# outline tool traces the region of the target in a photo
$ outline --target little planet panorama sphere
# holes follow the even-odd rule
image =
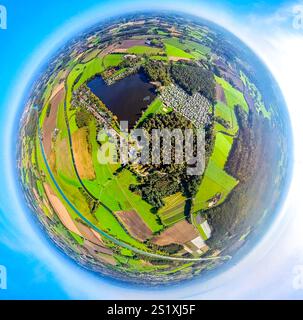
[[[266,67],[249,48],[231,33],[209,21],[180,13],[147,12],[130,14],[105,20],[92,26],[69,41],[46,62],[38,75],[27,98],[20,124],[18,154],[18,170],[25,201],[39,221],[48,237],[68,256],[83,267],[101,275],[136,284],[157,285],[177,282],[219,270],[247,252],[266,231],[280,208],[285,195],[290,170],[291,138],[288,114],[280,89]]]

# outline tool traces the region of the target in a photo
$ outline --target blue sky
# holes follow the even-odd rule
[[[8,13],[8,30],[0,30],[0,61],[1,65],[0,82],[0,116],[1,128],[0,175],[3,179],[0,195],[0,265],[6,265],[8,272],[8,290],[0,290],[0,299],[15,298],[19,299],[32,298],[40,299],[97,298],[122,298],[126,296],[135,298],[142,297],[142,291],[136,288],[125,287],[114,284],[105,279],[98,278],[75,265],[57,251],[47,240],[20,203],[14,192],[14,183],[10,174],[12,167],[8,143],[16,110],[25,84],[40,61],[52,50],[79,28],[85,25],[96,16],[104,16],[128,10],[145,7],[146,1],[122,1],[70,0],[34,1],[0,0],[0,4],[6,5]],[[292,29],[289,14],[295,2],[285,1],[242,1],[238,0],[186,1],[160,1],[155,0],[152,5],[157,6],[173,7],[180,10],[198,12],[223,25],[234,32],[253,48],[270,66],[285,93],[289,107],[293,106],[294,127],[301,130],[295,119],[300,114],[296,107],[299,98],[289,80],[300,69],[303,65],[289,65],[290,61],[284,57],[291,56],[299,62],[302,51],[302,39],[303,35]],[[296,235],[299,231],[296,226],[303,221],[297,218],[298,212],[294,205],[295,200],[296,184],[291,191],[294,195],[288,203],[276,227],[280,230],[288,230],[293,235],[286,241],[272,229],[265,241],[278,244],[270,250],[268,244],[265,250],[261,248],[262,254],[254,253],[238,268],[233,269],[230,274],[210,284],[185,284],[181,290],[177,288],[145,291],[146,298],[163,297],[187,298],[190,293],[199,298],[247,297],[251,298],[274,297],[278,298],[303,297],[303,292],[292,290],[292,270],[293,266],[303,263],[303,253],[292,243],[303,240]],[[256,255],[264,267],[275,263],[274,274],[268,275],[256,262]],[[286,258],[286,251],[294,252],[291,256],[287,253],[287,265],[276,258],[281,256],[281,249]],[[274,283],[283,276],[285,283],[277,287]],[[257,273],[250,275],[251,279],[247,279],[247,271],[250,267]],[[295,227],[290,222],[290,216],[298,219]],[[298,157],[298,167],[302,162],[301,152]],[[238,281],[229,282],[230,277],[236,277]],[[271,252],[266,258],[264,252]],[[288,46],[281,48],[283,42]]]

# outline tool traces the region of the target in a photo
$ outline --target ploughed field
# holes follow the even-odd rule
[[[279,135],[282,124],[275,106],[266,103],[250,72],[249,64],[230,43],[224,41],[224,35],[204,22],[184,21],[181,17],[139,15],[114,22],[106,26],[102,25],[71,43],[56,56],[39,81],[27,105],[21,128],[20,163],[21,180],[28,198],[45,228],[56,244],[81,264],[95,271],[128,281],[159,283],[183,280],[220,265],[229,258],[228,247],[246,238],[253,228],[252,222],[264,215],[264,202],[257,206],[261,210],[252,221],[238,211],[229,218],[229,211],[216,220],[215,212],[224,206],[232,208],[230,199],[239,196],[241,187],[254,176],[255,162],[261,164],[261,135],[247,135],[243,130],[254,130],[254,124],[257,128],[276,130],[278,145],[269,143],[269,150],[273,150],[273,164],[280,163],[279,171],[285,161],[285,142]],[[119,151],[115,155],[116,162],[102,162],[101,157],[109,157],[110,151],[102,155],[102,148],[113,148],[115,139],[126,138],[119,125],[119,121],[128,121],[130,129],[146,129],[149,133],[154,129],[174,128],[191,129],[196,133],[203,128],[206,135],[205,168],[201,175],[191,176],[186,173],[187,162],[176,165],[131,163],[122,163]],[[231,231],[220,222],[225,218],[235,231],[230,243],[222,239]],[[238,162],[245,158],[251,165],[247,172]],[[270,180],[260,184],[265,193],[274,178],[272,174]],[[251,196],[249,188],[240,194],[243,202]],[[230,46],[237,52],[237,57],[229,58]],[[129,143],[129,155],[139,150]],[[252,203],[246,216],[255,211]],[[275,187],[279,189],[282,180]]]

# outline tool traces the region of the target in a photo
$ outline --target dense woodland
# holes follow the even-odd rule
[[[192,95],[197,92],[201,93],[213,103],[215,99],[215,84],[214,77],[212,72],[206,68],[202,67],[189,63],[179,63],[167,64],[161,61],[148,60],[143,67],[143,70],[151,81],[159,82],[165,86],[169,85],[172,81],[172,79],[182,88],[189,94]]]
[[[214,102],[215,90],[215,83],[214,78],[212,72],[204,68],[194,65],[188,64],[178,63],[171,66],[171,73],[172,77],[176,83],[191,95],[197,92],[199,92],[207,98],[212,102]]]
[[[148,60],[143,67],[143,69],[146,74],[150,80],[155,82],[157,81],[161,83],[162,85],[166,86],[170,84],[171,82],[170,74],[169,69],[169,65],[165,64],[161,61],[158,61]]]
[[[256,207],[255,201],[256,197],[261,199],[259,206],[264,208],[265,204],[269,206],[269,201],[272,197],[270,192],[264,192],[270,185],[274,174],[272,171],[271,164],[276,157],[275,153],[278,149],[270,142],[273,138],[269,126],[269,122],[265,119],[261,120],[257,113],[250,112],[248,116],[240,106],[236,106],[235,110],[239,126],[239,133],[234,143],[224,170],[242,182],[233,190],[226,201],[222,204],[207,211],[207,218],[213,228],[213,236],[208,241],[210,245],[215,245],[222,249],[226,247],[232,248],[232,243],[237,246],[237,239],[233,235],[241,235],[246,233],[249,226],[256,225],[263,213],[257,210],[252,214],[249,210]],[[266,165],[264,165],[264,159],[266,159]]]
[[[78,128],[80,128],[84,127],[89,126],[90,122],[94,119],[91,113],[87,111],[87,110],[83,108],[79,108],[76,113],[76,118],[75,116],[76,123]]]
[[[174,158],[175,148],[177,147],[174,139],[172,139],[172,164],[163,164],[163,156],[167,150],[161,145],[161,164],[151,164],[145,165],[145,169],[148,175],[142,177],[138,177],[140,184],[130,186],[131,191],[141,195],[144,200],[154,206],[155,211],[164,205],[163,198],[178,192],[182,192],[185,197],[190,198],[195,194],[201,181],[201,176],[197,176],[187,175],[187,164],[184,162],[180,164],[175,163]],[[168,114],[159,114],[148,118],[142,123],[142,127],[151,135],[153,129],[161,129],[165,128],[170,129],[180,128],[184,132],[185,128],[190,128],[194,129],[192,123],[178,113],[170,113]],[[182,145],[182,149],[184,153],[184,149]]]
[[[227,172],[236,177],[242,182],[246,182],[256,169],[255,166],[255,158],[251,156],[256,153],[257,143],[254,131],[252,128],[252,114],[247,115],[241,106],[237,105],[235,108],[235,112],[237,117],[240,129],[238,136],[234,142],[230,154],[234,161],[227,161],[226,168],[225,168]]]

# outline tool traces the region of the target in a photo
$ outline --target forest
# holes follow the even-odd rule
[[[213,103],[215,99],[214,100],[215,92],[215,84],[213,74],[212,72],[204,68],[195,65],[180,63],[171,65],[171,73],[172,77],[177,84],[184,89],[187,93],[192,95],[197,92],[201,93],[203,95],[207,98]]]
[[[174,158],[175,156],[176,140],[172,138],[171,147],[172,164],[165,164],[163,160],[163,155],[167,152],[161,139],[161,160],[160,164],[151,163],[145,166],[144,171],[149,174],[142,176],[138,176],[139,184],[130,186],[130,190],[140,195],[145,200],[153,206],[155,212],[164,205],[164,204],[162,199],[177,192],[181,192],[185,197],[190,198],[195,194],[201,181],[201,176],[197,176],[187,175],[187,165],[185,161],[181,163],[176,163]],[[142,128],[151,134],[153,129],[161,129],[166,128],[172,130],[179,127],[184,133],[184,130],[190,128],[194,130],[192,123],[181,115],[176,113],[170,113],[166,114],[159,114],[148,117],[142,124]],[[182,151],[184,154],[184,149],[182,144]],[[196,148],[196,143],[194,146],[194,151]]]
[[[148,60],[147,61],[143,67],[143,69],[146,74],[150,80],[156,82],[156,81],[161,82],[162,85],[166,86],[170,84],[171,82],[169,69],[169,65],[164,64],[162,61],[158,61]]]

